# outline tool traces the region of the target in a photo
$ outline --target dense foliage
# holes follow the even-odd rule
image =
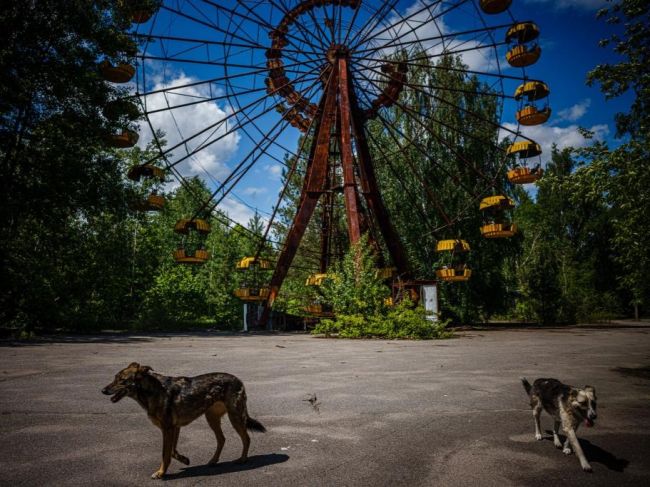
[[[100,78],[96,65],[101,59],[128,60],[136,46],[123,32],[128,23],[118,1],[62,0],[4,2],[0,17],[4,39],[0,54],[0,320],[3,326],[35,328],[165,327],[188,323],[235,328],[241,327],[241,303],[231,294],[244,277],[232,270],[237,259],[254,253],[263,227],[257,217],[244,229],[219,212],[209,216],[213,231],[205,243],[213,258],[203,267],[176,266],[171,255],[178,242],[172,229],[175,220],[192,214],[209,189],[197,179],[178,187],[167,186],[165,211],[155,214],[133,213],[129,204],[148,189],[131,184],[124,176],[129,167],[152,157],[151,148],[118,151],[107,148],[104,136],[136,121],[137,113],[118,119],[103,116],[105,106],[124,92]],[[479,211],[471,211],[448,233],[436,202],[453,215],[472,202],[467,192],[458,190],[459,185],[485,187],[475,172],[493,173],[495,161],[484,148],[485,140],[499,141],[493,124],[500,109],[495,98],[473,96],[472,91],[488,89],[473,79],[459,75],[460,60],[446,57],[438,61],[455,69],[449,71],[423,66],[408,73],[414,83],[449,87],[435,103],[413,91],[405,91],[399,103],[380,115],[394,122],[399,131],[385,132],[379,124],[369,123],[369,137],[382,195],[418,278],[431,278],[442,257],[434,252],[437,239],[461,236],[473,245],[468,264],[475,271],[469,283],[442,283],[440,289],[442,316],[458,324],[503,319],[561,323],[646,314],[650,302],[650,171],[648,62],[649,6],[644,0],[624,0],[601,12],[608,22],[622,24],[619,36],[602,41],[621,56],[620,63],[595,66],[587,82],[599,84],[608,98],[632,92],[634,99],[629,111],[617,116],[617,129],[624,143],[614,150],[598,142],[586,149],[555,151],[534,197],[498,178],[494,188],[516,200],[515,220],[522,230],[518,237],[493,242],[479,237]],[[344,211],[331,215],[335,230],[328,267],[336,277],[321,289],[304,287],[305,277],[319,267],[320,233],[326,207],[318,207],[277,303],[279,308],[298,315],[311,302],[330,302],[337,311],[338,320],[322,321],[319,330],[344,336],[430,337],[445,334],[426,320],[421,309],[404,304],[390,309],[383,304],[389,290],[374,276],[374,257],[367,253],[360,257],[348,251]],[[282,241],[295,211],[304,172],[302,159],[292,177],[273,232],[274,241]],[[407,111],[427,112],[431,123],[424,127],[405,115]],[[476,114],[450,109],[452,102]],[[460,137],[458,127],[476,135]]]
[[[345,338],[381,337],[390,339],[401,338],[413,338],[420,339],[443,338],[450,336],[449,332],[445,331],[446,323],[432,321],[422,306],[415,306],[409,299],[405,299],[393,306],[385,301],[390,295],[390,288],[378,277],[376,259],[368,243],[368,238],[364,237],[346,253],[343,259],[332,268],[321,290],[324,302],[332,304],[335,319],[323,319],[312,331],[316,334],[335,335]]]

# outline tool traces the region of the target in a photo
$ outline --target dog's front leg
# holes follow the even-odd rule
[[[171,460],[172,452],[174,444],[174,428],[166,426],[160,426],[163,434],[162,462],[159,469],[151,475],[151,479],[158,479],[162,478],[165,474],[170,464]]]
[[[574,451],[579,459],[582,469],[586,472],[592,472],[592,468],[586,458],[577,438],[576,434],[573,428],[567,428],[565,430],[568,439]]]
[[[559,420],[554,420],[553,433],[554,441],[554,445],[558,448],[562,448],[562,444],[560,439],[558,435],[561,423]]]
[[[535,439],[539,441],[540,440],[542,440],[542,437],[540,425],[540,418],[542,409],[542,405],[536,405],[533,409],[534,422],[535,426]]]
[[[180,427],[176,427],[174,430],[174,435],[172,453],[172,458],[177,460],[186,465],[190,465],[190,460],[182,454],[178,453],[177,448],[178,441],[180,432]]]

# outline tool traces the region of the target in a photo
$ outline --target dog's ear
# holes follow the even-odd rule
[[[141,374],[148,374],[152,369],[152,367],[148,366],[138,366],[138,373]]]
[[[138,369],[140,367],[139,363],[135,362],[133,362],[127,367],[130,368],[134,368]]]
[[[583,390],[578,390],[576,397],[576,399],[578,403],[582,404],[586,402],[588,398],[587,393]]]

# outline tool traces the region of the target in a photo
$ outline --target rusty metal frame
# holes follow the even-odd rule
[[[363,113],[359,108],[351,78],[347,55],[339,52],[332,65],[332,70],[316,118],[315,142],[312,144],[297,212],[288,233],[269,284],[270,290],[258,325],[265,328],[271,309],[298,249],[300,243],[321,196],[326,193],[328,197],[324,208],[325,216],[321,230],[321,254],[329,253],[329,234],[333,225],[330,207],[332,203],[330,148],[331,140],[334,136],[338,144],[343,175],[343,190],[349,238],[352,244],[358,242],[363,234],[371,225],[364,212],[361,200],[365,199],[370,216],[380,231],[392,260],[400,276],[410,276],[410,270],[407,258],[397,233],[392,225],[386,208],[381,198],[365,133]],[[321,255],[321,273],[329,261],[327,255]],[[379,248],[374,240],[370,245]]]

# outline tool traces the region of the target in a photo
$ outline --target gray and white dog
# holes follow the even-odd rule
[[[596,396],[595,387],[587,386],[581,389],[566,385],[555,379],[549,378],[542,378],[535,380],[532,386],[525,378],[521,378],[523,385],[530,398],[530,404],[533,412],[535,427],[535,440],[541,440],[542,436],[540,428],[540,416],[543,409],[554,418],[553,434],[555,447],[563,449],[563,453],[570,454],[574,451],[579,459],[582,469],[587,472],[591,472],[592,468],[587,460],[576,436],[576,430],[583,421],[587,427],[592,427],[597,417],[596,406]],[[560,423],[566,436],[566,440],[563,446],[558,436]]]

